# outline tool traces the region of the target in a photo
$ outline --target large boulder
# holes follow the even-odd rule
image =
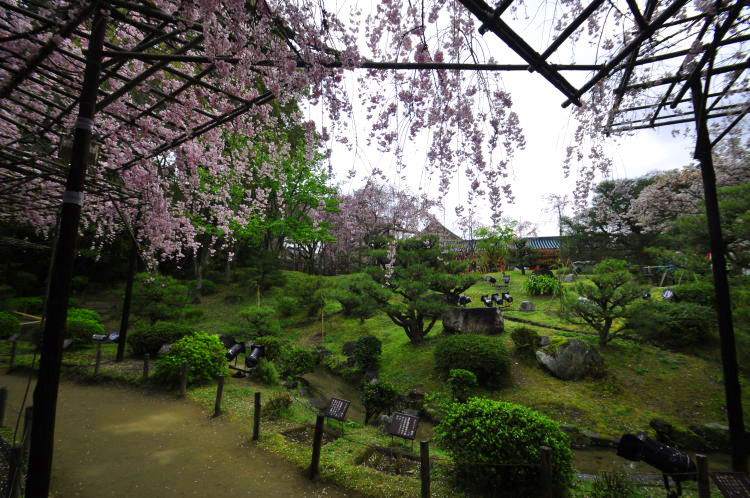
[[[548,345],[536,351],[537,361],[553,375],[563,380],[576,380],[587,376],[600,377],[606,375],[606,369],[603,361],[597,349],[587,342],[577,339],[569,339],[564,337],[554,336]]]
[[[536,309],[534,303],[530,301],[522,301],[520,305],[519,311],[530,312],[536,311]]]
[[[501,311],[496,308],[465,308],[457,307],[449,310],[443,315],[443,325],[445,333],[464,333],[487,334],[499,334],[503,332],[504,328],[504,323]]]

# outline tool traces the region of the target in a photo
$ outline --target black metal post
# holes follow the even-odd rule
[[[189,369],[189,365],[186,361],[181,367],[180,382],[180,397],[182,398],[186,397],[188,378]]]
[[[552,482],[552,476],[551,465],[552,459],[551,448],[545,446],[541,446],[540,449],[541,462],[540,471],[540,488],[542,492],[541,496],[550,497],[554,496],[555,491]]]
[[[720,217],[715,174],[712,159],[712,146],[706,120],[706,112],[700,78],[692,84],[691,90],[697,130],[695,157],[700,163],[704,192],[715,291],[726,402],[732,454],[732,469],[736,472],[747,472],[744,423],[742,412],[741,389],[739,382],[734,333],[733,328],[730,294],[726,268],[725,247],[721,231]]]
[[[101,342],[97,340],[96,349],[95,362],[94,371],[94,375],[98,375],[100,367],[101,357]]]
[[[3,387],[0,390],[0,427],[5,427],[6,408],[7,406],[8,392],[7,388]]]
[[[16,358],[17,354],[17,348],[18,340],[17,339],[11,341],[11,350],[9,363],[8,372],[11,372],[15,367]]]
[[[127,336],[133,284],[136,267],[138,253],[138,249],[136,241],[132,240],[131,250],[129,255],[128,272],[121,319],[120,332],[116,357],[116,362],[123,361]]]
[[[325,419],[325,415],[317,415],[314,435],[312,457],[309,472],[309,479],[313,481],[319,472],[319,464],[322,444],[323,428]]]
[[[221,405],[224,383],[225,379],[224,375],[217,378],[217,389],[215,401],[215,407],[213,416],[216,417],[220,416],[222,414]]]
[[[260,423],[261,417],[261,392],[254,392],[254,416],[253,433],[252,440],[259,440]]]
[[[102,46],[105,32],[106,20],[99,7],[96,7],[90,36],[79,109],[79,114],[76,122],[70,168],[63,198],[60,229],[54,257],[46,319],[44,327],[37,384],[34,393],[34,407],[29,464],[26,482],[26,495],[34,497],[47,497],[49,492],[54,440],[54,430],[63,340],[67,311],[70,283],[75,256],[77,236],[82,204],[86,162],[89,155],[102,55]]]
[[[708,460],[706,456],[701,454],[696,454],[698,495],[699,498],[710,498],[711,492],[710,488],[709,469]]]
[[[420,465],[421,487],[421,498],[430,498],[430,474],[429,451],[429,441],[423,439],[420,443],[420,452],[421,460]]]
[[[145,353],[144,357],[143,372],[143,379],[144,381],[148,380],[149,372],[149,367],[150,355],[149,353]]]

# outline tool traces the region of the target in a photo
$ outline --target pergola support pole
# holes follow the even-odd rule
[[[728,278],[726,269],[725,246],[721,232],[720,217],[715,174],[712,159],[712,147],[707,124],[705,104],[700,79],[695,79],[691,87],[697,133],[695,158],[699,160],[703,183],[707,220],[710,242],[711,257],[721,346],[721,355],[732,458],[732,469],[736,472],[747,472],[744,422],[742,412],[741,389],[739,381]]]
[[[101,56],[106,20],[97,4],[92,25],[78,117],[76,122],[70,168],[63,198],[60,229],[55,251],[41,351],[37,385],[34,392],[34,406],[28,472],[26,482],[26,496],[47,497],[49,493],[54,441],[54,429],[62,352],[63,334],[65,329],[70,283],[74,261],[83,194],[86,162],[89,154],[102,55]]]
[[[136,240],[134,238],[131,242],[131,247],[129,255],[128,270],[123,306],[116,358],[116,362],[122,362],[124,358],[125,346],[126,344],[132,295],[132,291],[138,253],[138,248]]]

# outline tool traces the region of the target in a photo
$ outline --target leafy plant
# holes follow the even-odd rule
[[[183,309],[188,303],[188,289],[172,277],[155,274],[142,273],[135,275],[132,304],[132,308],[134,313],[149,319],[151,324],[161,321],[165,321],[179,318]]]
[[[528,327],[522,326],[514,329],[511,333],[511,338],[516,348],[516,351],[525,355],[534,355],[535,351],[541,346],[541,336],[535,331]]]
[[[561,292],[561,285],[558,280],[548,275],[540,274],[538,275],[530,275],[523,285],[527,294],[532,295],[551,295],[558,296]]]
[[[276,308],[277,312],[280,316],[285,317],[291,316],[298,312],[299,308],[299,303],[297,299],[293,297],[289,296],[282,296],[277,300],[276,304]]]
[[[712,308],[690,302],[668,302],[660,301],[645,301],[639,302],[632,306],[626,321],[625,329],[634,331],[637,335],[646,341],[664,347],[676,349],[702,343],[709,339],[714,328],[716,319],[716,313]]]
[[[560,314],[563,318],[573,323],[583,323],[588,325],[598,333],[600,345],[605,345],[618,334],[611,330],[616,320],[628,316],[628,305],[641,298],[644,288],[633,283],[633,276],[627,271],[627,264],[624,260],[608,259],[594,266],[594,273],[590,278],[592,283],[580,281],[575,284],[575,293],[567,293],[562,301]]]
[[[79,345],[91,343],[93,341],[92,336],[95,334],[104,334],[105,332],[104,326],[100,323],[94,320],[74,318],[67,320],[65,337],[73,340],[74,345]]]
[[[263,416],[269,419],[274,420],[282,418],[285,414],[289,413],[292,403],[292,397],[287,393],[280,393],[273,396],[263,405],[262,410]]]
[[[239,315],[246,320],[246,329],[248,337],[265,336],[277,336],[281,334],[281,326],[279,321],[275,316],[275,310],[267,306],[251,306],[241,311]]]
[[[696,281],[682,284],[672,288],[678,301],[683,302],[688,302],[697,304],[708,307],[715,308],[716,297],[714,287],[711,283],[702,281]]]
[[[195,332],[181,338],[173,344],[169,352],[156,362],[156,376],[166,382],[175,383],[179,380],[182,367],[187,361],[189,365],[188,372],[188,383],[193,383],[197,381],[209,380],[219,376],[228,375],[228,369],[226,357],[226,350],[224,346],[216,335],[200,332]]]
[[[181,314],[181,318],[186,321],[191,322],[195,322],[200,320],[204,316],[204,311],[200,308],[191,305],[187,305],[182,309]]]
[[[448,382],[450,386],[452,395],[455,400],[459,402],[465,402],[468,398],[473,388],[477,386],[477,378],[475,374],[470,371],[462,369],[451,369],[449,373]]]
[[[372,317],[379,309],[379,301],[388,300],[389,292],[376,282],[369,275],[361,274],[353,276],[342,283],[339,288],[334,291],[333,296],[342,306],[344,316],[359,318],[361,324],[368,318]]]
[[[254,372],[255,376],[262,382],[268,385],[277,385],[279,382],[279,374],[274,362],[268,360],[264,358],[261,358]]]
[[[40,297],[17,297],[6,300],[3,306],[7,311],[18,311],[24,313],[36,315],[41,315],[43,308],[43,299]]]
[[[281,358],[280,362],[282,367],[282,371],[285,376],[300,376],[310,372],[314,369],[318,362],[316,354],[312,351],[302,348],[287,348]]]
[[[18,333],[20,330],[20,320],[14,315],[10,313],[6,312],[0,312],[0,338],[7,338],[14,334]]]
[[[358,365],[364,370],[368,370],[377,369],[382,349],[381,341],[377,337],[370,335],[366,335],[356,340],[353,350],[353,356]]]
[[[72,307],[67,309],[67,320],[89,320],[97,322],[101,322],[101,317],[99,313],[94,310],[83,308],[74,308]]]
[[[217,290],[217,284],[211,280],[203,278],[201,281],[201,292],[200,290],[202,296],[208,296],[216,294]],[[197,280],[191,280],[188,284],[188,289],[192,292],[190,293],[195,293],[197,289]]]
[[[365,383],[362,388],[362,402],[365,408],[365,418],[364,423],[367,424],[370,419],[380,413],[385,412],[390,413],[395,407],[399,399],[399,395],[395,387],[388,382],[377,380],[379,381]]]
[[[136,330],[128,335],[127,341],[134,355],[141,356],[147,353],[151,355],[156,355],[161,347],[165,344],[171,344],[190,334],[194,331],[189,327],[185,325],[166,321],[161,321],[144,328]]]
[[[435,428],[434,433],[453,458],[459,480],[466,486],[484,492],[493,493],[500,489],[509,496],[538,496],[541,457],[540,446],[546,446],[552,449],[551,472],[552,485],[557,495],[563,495],[572,482],[573,474],[571,463],[572,457],[568,437],[554,421],[528,408],[510,403],[479,398],[471,398],[465,403],[455,403],[449,406],[442,420]]]
[[[613,497],[622,498],[638,498],[641,496],[627,474],[614,472],[604,472],[597,475],[592,485],[591,498],[609,498]]]
[[[263,336],[253,339],[253,344],[261,346],[263,351],[263,357],[271,361],[276,361],[282,357],[289,348],[282,340],[274,336]]]
[[[495,386],[501,384],[510,373],[510,358],[503,344],[498,339],[475,334],[465,334],[463,335],[452,335],[444,338],[437,345],[434,352],[436,367],[441,374],[448,378],[451,369],[462,369],[467,370],[475,374],[479,384]]]

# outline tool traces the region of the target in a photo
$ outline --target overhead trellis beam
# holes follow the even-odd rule
[[[682,76],[674,76],[662,78],[661,79],[637,83],[628,86],[625,90],[628,91],[639,89],[652,88],[658,86],[687,81],[688,75]],[[716,68],[709,71],[704,71],[700,73],[701,76],[705,76],[710,73],[712,76],[714,75],[737,71],[741,71],[750,68],[750,60],[747,61]],[[672,101],[683,102],[683,99],[678,100],[676,99]]]
[[[653,35],[661,26],[681,9],[686,4],[688,0],[675,0],[661,12],[654,21],[649,24],[647,28],[643,30],[611,59],[602,70],[601,70],[578,90],[574,96],[578,99],[600,81],[607,76],[634,50],[645,40]],[[575,101],[571,98],[562,104],[563,109]]]
[[[539,73],[566,96],[570,101],[580,105],[576,89],[549,64],[521,37],[516,33],[501,19],[494,19],[492,9],[482,0],[460,0],[461,3],[497,36],[517,54],[528,63],[531,68]]]
[[[564,41],[568,39],[599,7],[605,0],[593,0],[574,20],[573,22],[564,29],[547,49],[541,54],[541,58],[545,60],[561,46]]]
[[[645,30],[648,26],[647,20],[641,12],[635,0],[626,0],[628,6],[640,30]]]
[[[750,111],[750,104],[748,104],[741,113],[739,113],[735,119],[712,141],[711,146],[712,148],[737,125]]]
[[[0,89],[0,99],[5,98],[34,71],[36,67],[46,59],[57,47],[56,37],[64,38],[68,36],[92,13],[98,2],[91,2],[85,6],[53,36],[50,39],[28,63],[20,70],[14,73],[12,78]]]

